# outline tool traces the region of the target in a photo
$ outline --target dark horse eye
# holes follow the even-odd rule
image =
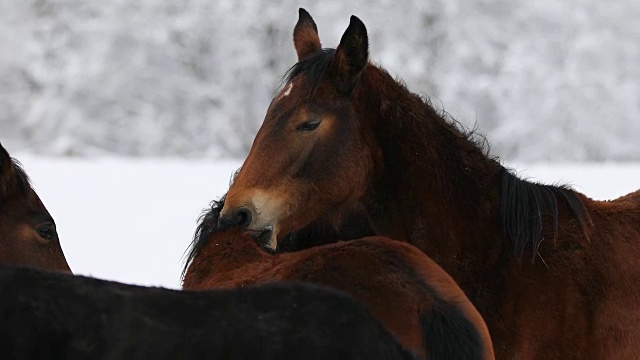
[[[55,227],[51,224],[47,224],[47,225],[40,226],[37,230],[39,235],[44,239],[48,241],[54,240],[57,234],[56,233]]]
[[[310,122],[306,122],[302,124],[297,127],[297,130],[302,131],[312,131],[318,128],[320,121],[312,121]]]

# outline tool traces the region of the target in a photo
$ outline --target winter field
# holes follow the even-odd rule
[[[56,221],[64,252],[74,273],[128,283],[178,288],[184,253],[190,242],[200,214],[212,199],[216,199],[227,190],[231,173],[241,165],[241,161],[189,160],[105,158],[91,160],[83,159],[48,158],[26,154],[12,153],[22,162],[38,193]],[[545,182],[566,182],[595,199],[612,199],[640,188],[640,163],[570,163],[538,164],[506,163],[507,166],[517,169],[519,174],[530,179]]]

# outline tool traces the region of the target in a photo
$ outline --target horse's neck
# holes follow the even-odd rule
[[[208,249],[204,249],[209,253],[212,260],[212,264],[216,271],[221,272],[237,269],[248,264],[263,261],[268,255],[262,251],[254,240],[247,236],[235,233],[216,235],[212,237],[207,245]]]
[[[232,288],[252,284],[270,269],[273,264],[273,257],[263,252],[252,238],[232,230],[230,233],[220,233],[211,235],[204,248],[200,250],[191,263],[184,278],[183,289],[189,289]]]
[[[499,218],[500,165],[485,155],[481,149],[418,97],[409,93],[396,83],[388,85],[399,89],[385,89],[379,93],[379,107],[369,105],[369,118],[375,118],[376,130],[376,140],[384,155],[381,174],[374,188],[375,195],[371,198],[384,199],[381,204],[370,204],[375,213],[374,222],[382,226],[378,231],[397,238],[404,238],[420,248],[437,261],[453,275],[464,268],[471,272],[477,271],[476,267],[488,261],[484,256],[495,259],[502,246]],[[495,237],[495,241],[488,241],[487,234]],[[388,99],[389,94],[395,94],[398,99]],[[463,262],[469,262],[463,266],[459,266]],[[378,111],[376,116],[373,109]]]

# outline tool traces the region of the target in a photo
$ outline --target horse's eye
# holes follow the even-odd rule
[[[53,224],[47,224],[41,226],[37,229],[39,236],[48,241],[51,241],[55,239],[57,235],[55,227]]]
[[[312,131],[318,128],[320,121],[309,121],[311,122],[306,122],[298,126],[297,129],[299,131]]]

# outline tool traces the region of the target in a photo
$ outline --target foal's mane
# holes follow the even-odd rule
[[[379,66],[371,64],[364,71],[370,71],[375,68],[382,74],[389,86],[397,86],[405,97],[419,97],[428,114],[433,114],[452,131],[456,132],[471,144],[469,148],[480,153],[499,167],[501,183],[501,197],[500,216],[503,234],[513,247],[513,255],[521,257],[530,245],[534,257],[537,253],[538,248],[544,239],[545,229],[550,225],[552,240],[556,240],[558,233],[559,209],[557,200],[562,200],[576,219],[584,235],[588,240],[588,229],[591,225],[591,220],[584,204],[575,191],[566,184],[547,185],[528,181],[520,178],[499,163],[498,158],[489,159],[489,143],[485,137],[477,133],[477,126],[469,129],[442,109],[438,110],[428,97],[417,95],[408,90],[401,80],[395,79]],[[292,66],[283,77],[282,86],[303,73],[309,90],[307,97],[311,97],[324,77],[335,53],[335,49],[327,48],[310,55]],[[544,220],[551,220],[551,225],[547,224]]]
[[[207,242],[208,237],[210,235],[218,230],[218,220],[224,205],[226,194],[221,199],[212,201],[209,208],[204,210],[198,221],[198,225],[194,234],[194,237],[187,250],[185,264],[183,268],[181,276],[183,279],[189,266],[199,252],[203,249]]]

